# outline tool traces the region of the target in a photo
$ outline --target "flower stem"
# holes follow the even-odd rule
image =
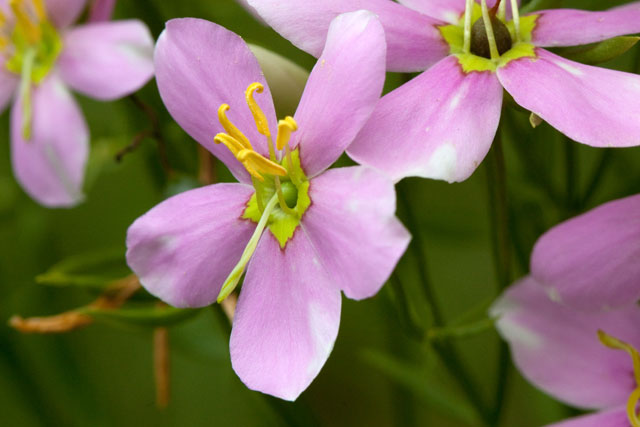
[[[500,134],[499,128],[486,162],[487,169],[492,237],[493,255],[499,294],[511,284],[511,253],[507,196],[506,174],[504,156]],[[500,341],[498,361],[498,379],[495,393],[494,406],[490,415],[490,425],[497,425],[501,414],[509,369],[509,354],[505,341]]]

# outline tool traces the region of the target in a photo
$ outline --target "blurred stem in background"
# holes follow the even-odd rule
[[[501,134],[502,130],[499,126],[491,149],[485,161],[488,187],[490,222],[491,238],[493,249],[494,266],[497,280],[497,294],[502,293],[513,281],[511,263],[512,259],[510,234],[511,226],[509,218],[509,210],[507,198],[507,181],[505,163]],[[500,339],[497,366],[498,373],[493,407],[489,417],[489,425],[499,425],[505,394],[510,366],[510,361],[508,348],[505,342]]]

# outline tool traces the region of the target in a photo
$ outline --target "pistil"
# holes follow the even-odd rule
[[[229,296],[237,286],[241,278],[248,263],[256,249],[260,238],[274,209],[278,203],[278,196],[274,195],[266,205],[255,230],[243,252],[239,262],[238,263],[231,272],[225,281],[217,298],[218,303],[222,302],[225,298]]]

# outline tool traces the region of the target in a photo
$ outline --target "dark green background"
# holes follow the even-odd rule
[[[344,301],[340,332],[333,353],[317,379],[295,404],[280,403],[245,388],[231,369],[228,353],[228,335],[210,308],[202,311],[198,316],[171,329],[172,386],[170,407],[162,411],[155,408],[152,369],[151,329],[100,322],[79,331],[60,335],[23,335],[6,327],[5,320],[16,313],[26,316],[54,314],[90,302],[96,294],[73,287],[49,287],[37,284],[33,278],[66,257],[103,249],[124,248],[125,231],[132,221],[176,189],[176,182],[166,182],[153,140],[146,140],[140,148],[117,165],[112,156],[150,124],[130,100],[102,103],[79,97],[92,132],[92,157],[88,178],[86,203],[72,210],[48,210],[31,201],[18,186],[11,172],[7,112],[0,119],[0,196],[0,318],[0,421],[5,426],[87,426],[182,425],[266,426],[285,424],[341,426],[364,425],[379,426],[400,425],[464,426],[465,397],[446,374],[428,342],[417,340],[409,333],[394,288],[387,286],[374,298],[362,302]],[[607,200],[640,192],[640,149],[598,150],[568,141],[546,124],[532,130],[526,113],[507,105],[502,118],[515,277],[525,274],[531,246],[542,232],[558,222]],[[399,204],[399,215],[407,223],[407,206],[416,219],[411,231],[419,237],[426,259],[417,260],[415,246],[403,259],[397,271],[413,317],[423,327],[428,327],[429,311],[420,291],[419,266],[426,266],[440,307],[448,322],[480,320],[497,291],[492,255],[487,162],[465,183],[452,185],[420,179],[403,180],[398,189],[409,204]],[[238,33],[247,40],[275,51],[310,69],[315,60],[254,20],[232,0],[140,0],[119,2],[115,18],[140,18],[148,24],[156,38],[169,18],[190,16],[210,19]],[[576,413],[528,385],[510,364],[500,425],[521,427],[541,425]],[[483,332],[453,341],[486,403],[494,403],[498,367],[498,337],[490,327]],[[196,176],[196,144],[167,116],[152,81],[139,95],[159,113],[163,132],[168,142],[171,166],[185,177]],[[637,46],[607,66],[637,72],[640,50]],[[625,2],[604,0],[556,1],[557,6],[601,9]],[[605,166],[591,193],[590,182],[600,161]],[[387,91],[401,83],[404,76],[389,74]],[[224,170],[218,171],[222,179],[229,179]]]

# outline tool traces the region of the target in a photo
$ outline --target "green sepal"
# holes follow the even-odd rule
[[[623,54],[633,47],[640,39],[640,37],[634,36],[621,36],[598,42],[585,45],[556,49],[556,53],[568,59],[589,65],[594,65],[606,62],[610,60],[614,59]]]
[[[191,318],[200,313],[200,309],[184,309],[166,306],[151,305],[147,304],[139,307],[127,307],[116,309],[106,309],[91,307],[86,307],[78,310],[78,312],[90,316],[96,320],[102,321],[113,322],[130,325],[149,327],[156,327],[171,326]]]
[[[281,164],[288,172],[288,176],[281,178],[281,184],[294,184],[297,191],[297,204],[292,208],[293,214],[287,213],[277,206],[271,214],[267,226],[279,243],[280,247],[284,249],[288,241],[293,235],[300,222],[300,220],[312,202],[309,197],[309,182],[300,165],[299,151],[296,150],[291,153],[292,165],[290,165],[286,157],[282,160]],[[265,206],[275,193],[275,185],[273,180],[267,179],[260,181],[254,179],[254,186],[256,190],[249,201],[242,217],[258,223],[262,214],[261,206]]]

